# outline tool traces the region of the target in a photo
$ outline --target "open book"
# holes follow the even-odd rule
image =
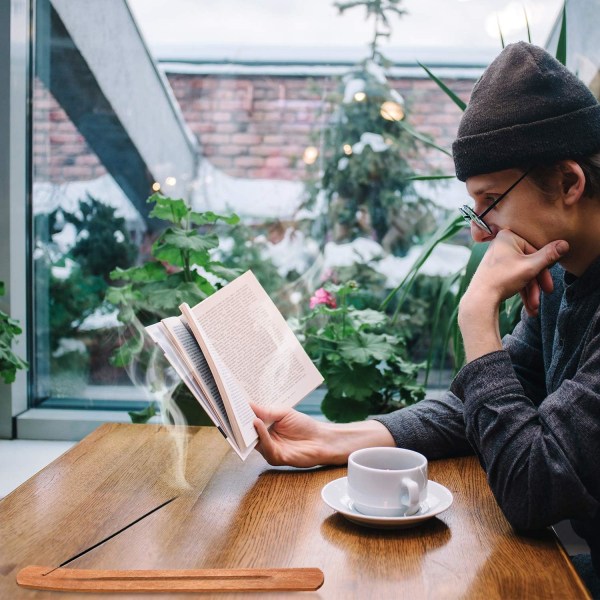
[[[180,306],[181,315],[167,318],[146,328],[150,336],[161,348],[165,356],[214,423],[243,460],[250,454],[258,439],[253,423],[254,415],[248,402],[259,405],[292,407],[322,383],[323,379],[274,304],[251,271],[248,271],[192,308],[185,303]]]

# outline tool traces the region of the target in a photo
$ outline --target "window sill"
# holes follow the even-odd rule
[[[52,408],[31,408],[16,417],[16,437],[20,439],[43,440],[79,441],[102,424],[108,422],[118,422],[131,423],[130,418],[126,410],[103,410]],[[320,404],[325,391],[321,389],[317,389],[307,396],[296,408],[302,412],[318,419],[324,419],[320,410]],[[150,423],[161,423],[160,416],[151,418]]]

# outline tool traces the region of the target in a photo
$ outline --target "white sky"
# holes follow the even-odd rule
[[[218,46],[233,48],[253,46],[278,46],[306,48],[322,47],[327,48],[366,46],[372,37],[372,24],[365,22],[363,8],[354,8],[341,16],[331,0],[127,0],[150,48],[158,58],[171,54],[175,48],[185,49],[185,55],[202,54],[203,48]],[[544,45],[562,4],[562,0],[404,0],[402,6],[408,13],[403,18],[394,18],[394,31],[390,42],[382,45],[383,52],[388,47],[409,49],[422,47],[500,50],[497,19],[499,19],[506,43],[527,39],[523,7],[527,12],[533,43]]]

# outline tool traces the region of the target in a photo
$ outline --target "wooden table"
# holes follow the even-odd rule
[[[455,496],[451,509],[415,528],[400,530],[372,530],[350,523],[322,502],[319,491],[325,484],[345,474],[345,467],[302,470],[269,467],[256,452],[243,464],[213,427],[171,430],[162,426],[105,424],[0,502],[0,595],[1,599],[76,597],[81,595],[21,589],[15,582],[16,573],[27,564],[56,565],[112,533],[178,493],[178,499],[69,565],[74,568],[123,569],[241,567],[320,567],[326,578],[320,591],[282,594],[231,594],[226,597],[291,597],[359,599],[411,598],[448,599],[468,598],[505,599],[590,598],[550,529],[536,537],[520,537],[513,532],[497,506],[478,463],[472,457],[430,462],[430,478],[448,487]]]

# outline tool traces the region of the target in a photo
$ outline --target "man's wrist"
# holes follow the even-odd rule
[[[489,297],[467,291],[459,303],[458,322],[462,336],[467,363],[493,351],[502,349],[499,327],[499,321],[498,317],[500,301]]]
[[[324,436],[323,440],[329,454],[329,464],[347,464],[348,455],[355,450],[368,447],[383,446],[395,446],[394,440],[388,429],[378,421],[370,420],[360,422],[343,424],[329,423],[324,423]]]

